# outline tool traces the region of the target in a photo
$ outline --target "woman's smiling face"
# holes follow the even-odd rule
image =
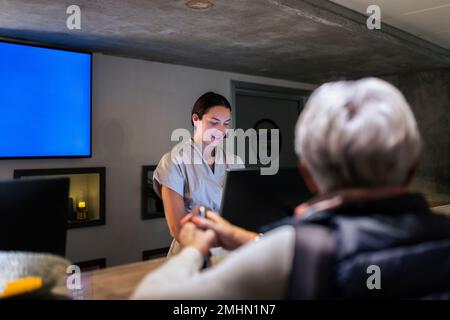
[[[200,139],[204,144],[208,144],[212,143],[217,144],[224,138],[228,131],[230,124],[231,118],[231,114],[230,109],[224,106],[213,106],[206,111],[201,120],[198,115],[194,114],[192,117],[193,122],[196,129],[195,140]]]

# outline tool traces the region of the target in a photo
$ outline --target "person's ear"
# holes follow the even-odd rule
[[[197,127],[198,123],[198,122],[200,119],[197,113],[196,115],[195,112],[192,116],[192,121],[193,123],[195,128]]]
[[[409,170],[408,172],[403,186],[406,187],[410,185],[413,179],[419,168],[420,164],[420,158],[418,158],[413,164]]]
[[[319,191],[318,190],[317,186],[304,162],[301,159],[298,164],[299,170],[304,179],[307,186],[309,190],[313,193],[317,193]]]

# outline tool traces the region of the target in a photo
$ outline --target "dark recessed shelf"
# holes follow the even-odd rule
[[[165,217],[163,205],[162,201],[153,188],[153,173],[157,166],[155,165],[144,165],[142,168],[142,175],[141,182],[142,186],[141,195],[141,216],[143,220],[158,218],[163,218]]]
[[[170,247],[165,247],[161,248],[148,250],[142,252],[142,259],[143,261],[160,258],[162,257],[166,257]]]
[[[100,259],[97,259],[86,261],[74,263],[81,269],[82,272],[89,272],[97,270],[106,268],[106,258],[98,258]]]
[[[105,222],[99,219],[95,219],[97,220],[87,220],[75,221],[69,220],[68,223],[68,228],[71,229],[88,227],[93,226],[97,226],[104,225],[105,223]]]
[[[70,178],[70,188],[68,202],[68,210],[67,214],[68,220],[68,228],[80,228],[105,225],[105,185],[106,167],[88,167],[84,168],[67,168],[45,169],[26,169],[14,170],[14,179],[65,177]],[[81,220],[74,220],[79,216]]]

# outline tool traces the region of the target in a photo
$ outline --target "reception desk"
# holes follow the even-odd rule
[[[81,279],[81,289],[68,290],[66,286],[60,286],[53,289],[52,293],[57,297],[81,300],[117,300],[128,299],[139,282],[150,272],[163,264],[166,258],[164,257],[141,262],[132,263],[83,273]]]

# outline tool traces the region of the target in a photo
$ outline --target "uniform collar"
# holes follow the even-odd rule
[[[202,151],[195,143],[192,138],[186,143],[190,144],[195,151],[194,151],[197,155],[201,157],[202,163],[207,166],[210,174],[214,176],[219,177],[221,173],[219,172],[221,169],[220,165],[225,164],[224,153],[223,149],[218,144],[215,148],[214,163],[214,173],[212,170],[210,166],[203,156],[203,152]],[[194,154],[194,158],[195,160],[195,156]]]
[[[355,188],[344,189],[337,191],[317,196],[306,202],[296,207],[294,214],[297,216],[303,216],[311,214],[313,212],[334,210],[341,207],[357,203],[366,203],[371,202],[388,197],[391,197],[407,193],[407,189],[403,187],[394,187],[390,188],[375,188],[371,189]]]
[[[303,204],[297,207],[294,214],[302,220],[313,218],[319,213],[333,212],[334,213],[343,213],[353,215],[362,215],[376,212],[382,214],[392,214],[408,212],[422,213],[426,213],[430,212],[428,204],[425,199],[421,194],[408,192],[406,189],[398,189],[392,190],[385,189],[384,191],[372,194],[368,191],[363,193],[340,193],[314,202],[314,198],[309,204]]]

